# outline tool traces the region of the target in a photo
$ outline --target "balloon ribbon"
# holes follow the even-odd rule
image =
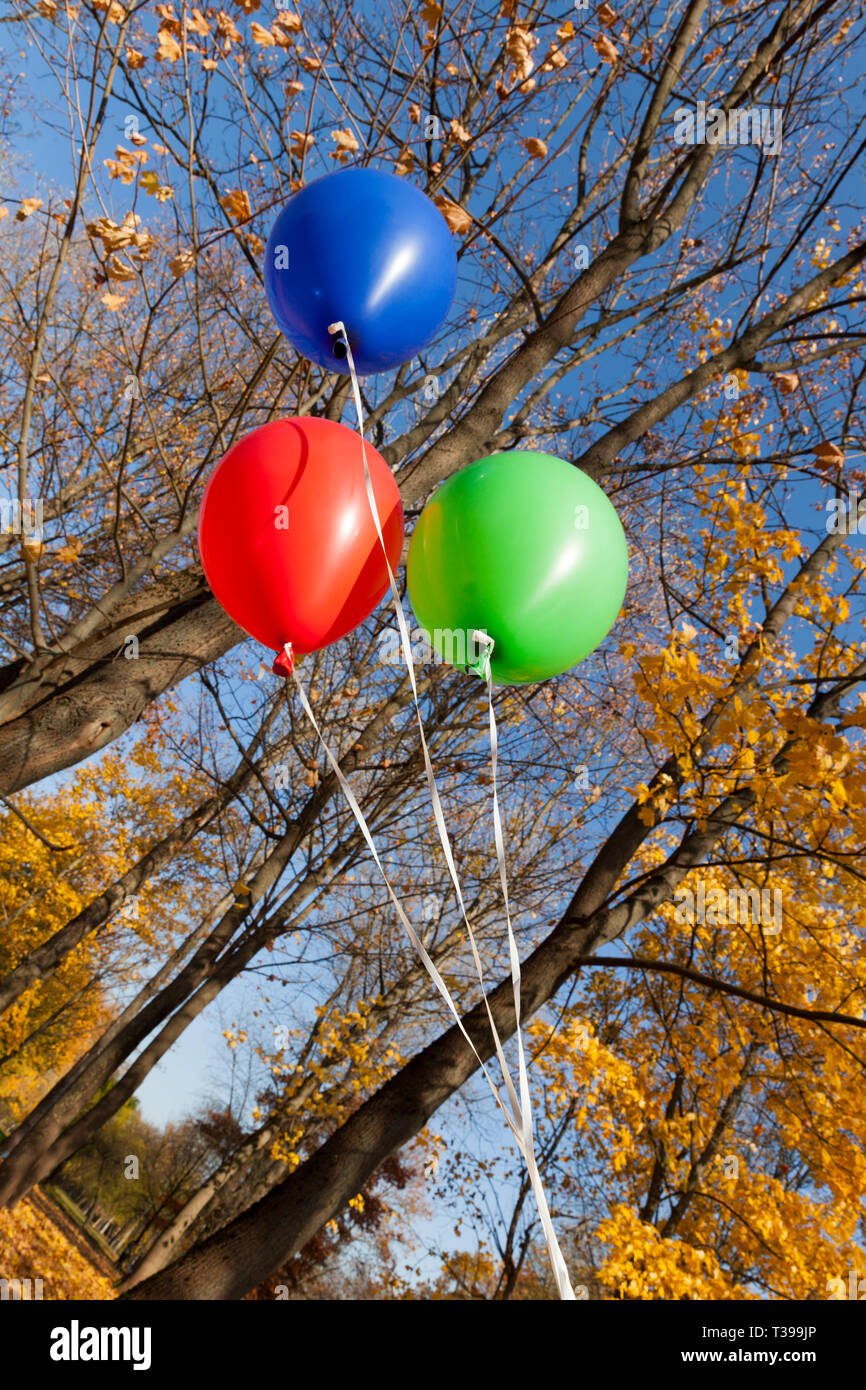
[[[411,942],[475,1056],[523,1156],[540,1217],[560,1299],[575,1299],[541,1182],[535,1152],[529,1084],[521,1026],[521,983],[520,960],[510,915],[504,843],[497,788],[498,739],[493,702],[490,658],[495,641],[484,632],[473,632],[473,640],[485,649],[470,668],[486,682],[491,751],[494,835],[506,920],[516,1023],[519,1097],[513,1082],[487,996],[481,960],[461,890],[422,721],[408,627],[387,553],[366,454],[363,412],[360,390],[348,336],[342,321],[329,326],[329,334],[340,333],[346,345],[346,357],[352,381],[368,500],[385,560],[403,651],[411,686],[434,819],[469,940],[495,1048],[510,1104],[505,1101],[467,1032],[447,985],[414,929],[396,895],[376,849],[367,823],[346,777],[318,725],[294,667],[294,656],[289,642],[275,660],[273,669],[283,676],[292,675],[305,712],[318,737],[382,877],[393,904]]]

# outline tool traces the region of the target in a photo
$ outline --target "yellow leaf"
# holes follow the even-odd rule
[[[101,296],[101,301],[110,311],[118,311],[126,302],[125,296],[107,292]]]
[[[251,35],[256,44],[262,46],[273,46],[276,40],[270,30],[255,22],[251,23]]]

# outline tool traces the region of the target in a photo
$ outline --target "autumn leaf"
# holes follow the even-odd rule
[[[273,29],[274,40],[280,47],[289,48],[294,46],[296,33],[300,31],[302,27],[301,17],[290,11],[279,11]]]
[[[107,158],[103,161],[112,179],[118,179],[125,184],[129,184],[134,181],[140,164],[147,161],[149,155],[144,151],[130,151],[119,145],[115,149],[115,158]]]
[[[21,545],[21,549],[24,556],[34,564],[40,558],[45,548],[44,544],[40,537],[30,535],[22,538]]]
[[[787,395],[794,393],[797,389],[799,385],[799,377],[795,372],[775,374],[772,379],[778,386],[781,393]]]
[[[147,194],[155,196],[158,202],[168,201],[173,195],[173,189],[168,185],[163,184],[154,171],[147,171],[140,176],[139,185]]]
[[[526,138],[521,142],[524,146],[528,155],[534,158],[544,159],[548,153],[548,146],[544,141],[536,137]]]
[[[315,141],[315,137],[311,134],[298,130],[292,130],[290,133],[291,142],[290,149],[292,154],[299,159],[303,158],[306,153]]]
[[[611,64],[615,63],[619,55],[619,51],[615,44],[606,36],[600,35],[593,43],[594,48],[604,62]]]
[[[157,61],[177,62],[182,56],[182,49],[176,38],[165,27],[158,30],[158,46],[156,54]]]
[[[146,60],[145,55],[138,50],[132,47],[125,47],[125,54],[126,63],[131,70],[137,70],[144,66]]]
[[[435,200],[436,205],[441,211],[450,230],[456,235],[465,235],[472,228],[472,218],[461,206],[443,194],[439,194]]]
[[[194,266],[195,262],[195,253],[190,249],[185,249],[175,253],[168,263],[172,274],[175,278],[179,278]]]
[[[135,270],[119,257],[117,253],[113,253],[106,262],[105,269],[108,278],[120,282],[135,280],[137,276]]]
[[[289,95],[296,95],[304,90],[304,84],[296,80],[286,82],[285,87],[286,93]]]
[[[232,42],[241,42],[242,36],[231,17],[223,11],[219,11],[216,16],[217,28],[219,36],[224,40],[224,47],[227,51]]]
[[[839,446],[829,441],[823,441],[814,448],[815,455],[824,463],[841,466],[845,460],[845,453]]]
[[[469,133],[455,118],[450,121],[450,129],[455,138],[461,143],[468,143],[472,138]]]
[[[420,16],[431,29],[438,21],[442,13],[442,6],[433,0],[427,0],[420,10]]]
[[[249,220],[252,215],[249,197],[245,190],[232,190],[219,199],[220,204],[234,222],[239,223]]]
[[[596,12],[596,17],[601,24],[606,27],[610,27],[616,22],[617,14],[608,3],[603,3]]]
[[[22,200],[20,207],[16,214],[16,220],[23,221],[29,217],[43,205],[43,199],[35,197],[31,197]]]
[[[199,8],[193,8],[191,15],[187,15],[184,22],[187,29],[201,36],[207,36],[210,32],[210,24]]]
[[[143,260],[152,249],[152,238],[150,233],[137,231],[142,219],[138,215],[129,210],[124,218],[123,223],[119,225],[110,218],[104,217],[85,224],[87,232],[91,237],[100,239],[106,253],[134,245]]]
[[[567,65],[568,59],[568,55],[561,49],[553,45],[552,44],[541,66],[541,72],[547,72],[562,68]]]
[[[101,296],[101,301],[110,311],[115,312],[121,308],[126,302],[126,297],[111,292],[107,292]]]
[[[251,35],[255,43],[261,46],[272,46],[276,43],[274,36],[269,29],[265,28],[256,22],[252,22],[250,29]]]
[[[93,5],[95,10],[106,13],[107,21],[118,26],[126,17],[126,12],[123,5],[117,0],[93,0]],[[67,4],[67,12],[70,12],[70,8]]]
[[[301,66],[307,71],[312,73],[321,68],[321,60],[312,56],[307,56],[300,60]]]
[[[337,149],[331,153],[330,157],[336,159],[347,159],[360,148],[358,140],[350,130],[333,130],[330,137],[336,142]]]
[[[77,562],[83,547],[83,543],[81,539],[76,537],[58,548],[56,552],[56,558],[64,563],[73,563]]]

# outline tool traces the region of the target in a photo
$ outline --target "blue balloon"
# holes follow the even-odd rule
[[[268,301],[279,328],[301,355],[328,369],[346,372],[345,347],[327,328],[336,321],[343,321],[359,376],[387,370],[408,361],[430,341],[447,315],[455,291],[457,264],[453,240],[441,212],[420,189],[391,173],[356,167],[325,176],[299,190],[277,217],[265,251],[265,285]]]

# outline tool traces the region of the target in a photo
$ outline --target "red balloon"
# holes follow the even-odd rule
[[[230,616],[254,638],[277,651],[290,641],[296,653],[311,652],[332,643],[356,627],[373,611],[388,587],[388,576],[367,495],[359,434],[341,424],[322,418],[290,417],[260,426],[235,443],[218,465],[205,490],[199,514],[198,539],[203,568],[214,595]],[[403,513],[399,492],[391,471],[378,452],[367,443],[366,454],[391,570],[399,563],[403,538]]]

